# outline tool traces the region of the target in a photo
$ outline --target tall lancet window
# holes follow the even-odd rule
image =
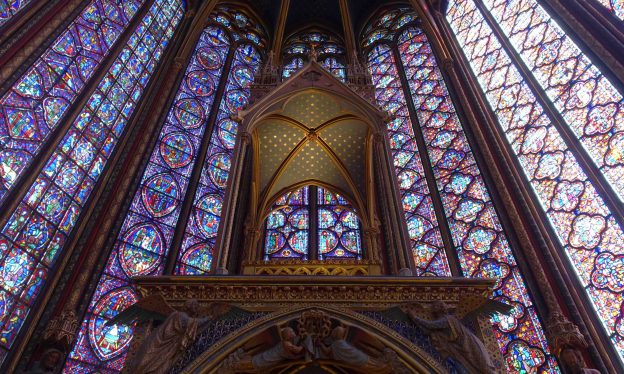
[[[83,91],[95,71],[113,47],[118,38],[132,20],[144,1],[138,0],[112,2],[99,0],[90,1],[79,15],[71,22],[23,75],[17,79],[10,89],[0,97],[0,203],[4,201],[6,195],[29,169],[34,157],[47,145],[47,141],[62,123],[67,113],[76,99]]]
[[[486,186],[430,45],[414,14],[407,10],[398,9],[381,14],[364,31],[364,48],[368,53],[368,63],[376,89],[378,103],[396,117],[388,126],[392,151],[415,262],[416,275],[451,276],[449,261],[457,261],[461,276],[497,278],[495,298],[514,307],[511,316],[496,315],[493,319],[495,335],[510,372],[558,371],[557,365],[549,350],[540,320]]]
[[[341,41],[337,38],[326,33],[318,31],[305,31],[294,35],[289,38],[285,45],[283,60],[284,67],[282,73],[283,78],[288,78],[299,70],[308,60],[312,48],[314,48],[318,56],[317,59],[320,65],[333,74],[342,81],[346,81],[345,54],[345,50]]]
[[[23,196],[18,197],[17,208],[11,212],[6,224],[0,231],[0,332],[0,360],[5,356],[45,284],[49,273],[68,242],[84,208],[120,138],[164,52],[183,14],[182,2],[159,0],[152,4],[107,72],[72,122],[68,122],[58,144],[52,147],[52,155],[34,170],[35,181]],[[47,144],[45,140],[61,121],[62,116],[84,86],[133,15],[138,12],[141,1],[106,2],[92,1],[2,99],[2,143],[2,169],[13,182],[21,171],[28,170],[27,165],[39,149]]]
[[[362,259],[362,244],[360,222],[352,205],[342,196],[332,192],[326,188],[315,186],[306,186],[280,196],[273,204],[271,210],[266,219],[264,246],[265,260],[293,259],[308,260],[347,259]]]
[[[213,13],[196,46],[143,174],[128,212],[90,303],[76,342],[64,369],[67,373],[90,371],[116,372],[121,370],[132,335],[132,328],[120,325],[105,326],[106,322],[137,300],[137,295],[129,280],[132,276],[162,274],[168,261],[174,261],[179,253],[178,272],[185,274],[210,273],[213,247],[219,221],[236,133],[236,124],[228,118],[247,103],[249,85],[260,62],[259,48],[264,45],[262,28],[241,11],[220,7]]]
[[[563,257],[568,259],[607,333],[620,355],[624,357],[624,242],[622,203],[624,187],[624,120],[622,95],[540,5],[533,0],[517,1],[493,1],[454,0],[449,3],[447,19],[492,110],[498,118],[499,128],[509,144],[508,150],[517,157],[518,163],[535,195],[536,200],[550,222],[551,234],[558,239]]]

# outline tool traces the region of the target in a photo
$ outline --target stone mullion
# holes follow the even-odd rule
[[[195,163],[192,170],[187,189],[176,226],[166,263],[166,267],[165,274],[173,274],[178,257],[185,234],[187,225],[194,207],[195,197],[213,132],[216,131],[216,125],[217,118],[224,95],[235,52],[238,47],[238,43],[234,42],[230,46],[226,59],[223,65],[220,80],[215,93],[211,112],[207,120],[206,127],[201,144],[198,150]],[[219,232],[223,231],[221,226]],[[226,192],[225,197],[229,196]]]
[[[27,14],[17,15],[21,18],[30,15],[28,22],[18,22],[15,26],[7,27],[0,36],[0,81],[4,83],[0,84],[0,93],[5,93],[13,84],[19,78],[65,29],[68,25],[84,8],[88,4],[88,0],[57,0],[51,1],[39,0],[37,8],[26,10]]]
[[[114,62],[126,45],[128,40],[155,0],[147,0],[136,14],[110,50],[107,56],[100,64],[79,96],[59,122],[60,124],[42,144],[39,151],[33,158],[29,166],[24,169],[14,185],[18,187],[7,191],[0,213],[0,227],[4,227],[8,220],[39,175],[54,152],[82,110],[101,81],[106,75]]]
[[[594,162],[585,149],[577,137],[567,124],[564,118],[549,99],[539,83],[533,75],[531,70],[524,62],[519,54],[513,47],[499,25],[482,2],[482,0],[473,0],[475,5],[492,31],[495,36],[530,89],[543,109],[544,113],[549,117],[552,123],[562,136],[562,139],[570,150],[575,156],[579,164],[610,210],[612,214],[622,229],[624,229],[624,206],[611,186],[602,173],[598,170]]]
[[[308,256],[308,260],[320,260],[319,256],[320,254],[318,248],[319,241],[318,238],[318,192],[318,186],[309,186],[308,194],[309,218],[309,225]]]
[[[458,95],[468,99],[461,101],[470,125],[471,131],[479,147],[480,152],[489,166],[488,171],[492,178],[515,232],[518,236],[522,251],[522,257],[526,260],[537,283],[529,282],[526,286],[544,299],[547,309],[548,318],[545,324],[548,330],[553,322],[553,317],[562,314],[561,304],[573,318],[584,335],[601,339],[586,310],[576,306],[588,305],[585,300],[581,300],[573,285],[573,277],[568,266],[564,265],[557,251],[558,241],[552,239],[552,230],[545,225],[547,218],[532,193],[531,187],[519,170],[522,170],[510,147],[500,133],[496,117],[489,108],[487,101],[479,86],[448,25],[442,10],[433,12],[440,37],[434,40],[433,47],[447,52],[451,59],[444,66],[449,78],[449,85],[457,90]],[[587,349],[593,361],[601,372],[617,372],[612,362],[603,361],[603,357],[608,357],[603,345],[595,346],[591,343]],[[550,344],[554,343],[551,334],[546,334]],[[441,40],[442,45],[437,45],[436,40]]]
[[[94,217],[94,219],[84,220],[73,230],[55,267],[55,272],[25,324],[39,320],[38,324],[32,323],[25,336],[32,337],[28,343],[28,352],[41,348],[43,342],[55,342],[57,337],[49,328],[55,320],[76,320],[76,311],[82,298],[91,293],[85,291],[88,284],[99,272],[94,270],[97,261],[103,253],[96,248],[103,248],[109,233],[101,234],[102,230],[109,228],[114,220],[114,208],[109,211],[110,205],[115,203],[110,199],[122,200],[126,195],[117,193],[117,186],[112,187],[110,181],[116,179],[118,175],[128,175],[119,172],[120,164],[124,164],[128,148],[132,150],[137,144],[131,144],[141,130],[145,131],[150,122],[146,120],[146,108],[153,97],[162,91],[156,90],[165,78],[163,74],[169,67],[166,62],[174,57],[177,36],[163,53],[164,55],[160,64],[142,96],[150,98],[142,101],[128,122],[127,129],[118,144],[108,163],[82,212],[80,217]],[[22,354],[28,337],[16,350],[24,357],[20,365],[26,365],[26,358],[33,360],[32,354]],[[14,359],[9,370],[14,370],[17,359]],[[152,105],[150,113],[158,112]],[[183,29],[183,20],[177,32]],[[102,217],[101,212],[107,213],[108,217]],[[88,304],[88,300],[82,300],[84,305]],[[67,341],[63,340],[61,344],[67,345]],[[153,2],[148,2],[147,10]],[[124,180],[131,181],[131,177]]]
[[[440,233],[444,244],[444,248],[452,276],[462,276],[463,274],[458,256],[453,243],[452,233],[445,212],[433,170],[427,147],[418,118],[412,95],[398,47],[395,41],[391,49],[393,53],[396,67],[400,79],[414,134],[418,149],[418,154],[421,160],[427,184],[437,220]]]

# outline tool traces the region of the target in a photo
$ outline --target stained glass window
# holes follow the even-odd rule
[[[423,236],[415,236],[410,219],[419,218],[425,213],[434,218],[432,199],[424,179],[424,167],[431,168],[443,209],[442,213],[451,233],[453,248],[458,258],[463,275],[467,277],[489,277],[498,279],[495,289],[495,298],[515,307],[511,316],[496,315],[493,319],[497,340],[510,372],[557,371],[556,362],[550,354],[542,327],[486,187],[426,36],[415,22],[415,16],[410,12],[399,9],[384,14],[366,30],[364,44],[372,48],[369,57],[369,64],[377,90],[378,102],[384,107],[398,111],[407,105],[406,99],[412,100],[415,118],[410,118],[407,112],[402,120],[410,127],[397,127],[393,120],[389,125],[391,139],[410,235],[417,245],[423,241]],[[426,275],[446,275],[450,273],[447,266],[436,272],[424,272],[429,263],[423,260],[444,254],[443,244],[438,241],[435,253],[431,246],[423,246],[430,251],[424,256],[415,251],[417,270]],[[407,178],[401,175],[406,172],[398,167],[407,164],[403,159],[418,158],[418,151],[426,152],[428,163],[412,167],[414,178]],[[426,197],[428,202],[412,213],[406,197],[412,196],[417,191],[420,205]],[[413,146],[395,149],[397,135],[412,141]],[[414,138],[422,135],[426,149],[418,150]],[[405,74],[406,87],[402,87],[399,74]],[[430,219],[428,229],[432,228],[435,221]],[[412,125],[419,126],[419,131],[413,132]]]
[[[355,212],[347,200],[341,196],[323,188],[317,188],[318,226],[318,251],[319,259],[344,258],[361,258],[361,247],[362,247],[359,221]]]
[[[247,35],[257,31],[248,27],[252,22],[242,13],[221,7],[211,17],[213,21],[202,33],[151,154],[132,202],[82,323],[77,342],[69,356],[64,370],[68,373],[97,370],[116,373],[121,370],[132,335],[132,328],[120,325],[105,326],[105,323],[137,300],[137,294],[129,280],[132,276],[162,274],[173,242],[176,228],[188,218],[189,225],[196,229],[191,237],[184,238],[180,254],[182,261],[177,268],[185,273],[194,274],[210,270],[212,251],[211,245],[218,228],[218,222],[231,153],[237,129],[228,117],[245,105],[254,70],[259,64],[259,55],[255,48],[249,45]],[[200,177],[192,217],[181,217],[182,205],[191,198],[189,191],[193,169],[203,166],[199,154],[202,145],[209,141],[210,145],[203,167],[210,169]],[[223,96],[216,97],[220,85],[224,85],[225,89]],[[215,118],[217,123],[210,135],[211,119]],[[222,190],[206,192],[210,187]]]
[[[298,259],[307,260],[310,254],[308,249],[309,239],[310,218],[309,205],[309,188],[307,186],[286,194],[281,197],[274,203],[271,211],[266,220],[265,244],[265,259],[293,258]]]
[[[282,75],[284,79],[288,78],[305,65],[308,59],[311,48],[315,49],[318,55],[317,59],[318,63],[342,81],[346,81],[345,50],[337,39],[325,33],[314,31],[305,31],[294,35],[288,39],[285,45],[283,60],[284,64]]]
[[[102,172],[139,100],[144,89],[175,29],[182,17],[182,8],[180,3],[161,0],[154,3],[114,62],[108,74],[97,87],[34,183],[2,229],[0,236],[1,257],[0,262],[0,308],[2,312],[0,352],[10,347],[45,281],[48,273],[61,251]]]
[[[324,188],[315,186],[306,186],[281,196],[272,206],[271,211],[267,217],[264,243],[265,255],[265,260],[285,259],[289,258],[305,260],[312,259],[331,259],[350,258],[361,259],[362,246],[360,223],[354,208],[345,198]],[[311,232],[312,221],[316,223],[317,232]],[[318,243],[315,249],[310,248],[311,243]]]
[[[540,5],[534,0],[484,0],[483,3],[528,68],[556,108],[581,142],[597,166],[620,198],[624,199],[624,158],[624,99],[610,82]]]
[[[584,171],[577,161],[576,156],[563,141],[560,132],[538,101],[515,64],[513,58],[493,33],[492,26],[472,0],[455,0],[450,2],[447,19],[492,109],[497,116],[500,127],[544,210],[562,246],[620,355],[624,356],[623,302],[621,274],[624,267],[624,232]],[[577,49],[545,12],[532,1],[508,2],[515,5],[502,15],[504,4],[488,1],[494,21],[498,17],[507,25],[508,19],[518,17],[518,10],[524,14],[516,23],[525,30],[520,32],[507,26],[511,44],[525,55],[522,62],[532,67],[532,73],[567,120],[572,120],[570,128],[583,128],[584,135],[608,143],[611,151],[622,153],[622,146],[618,144],[617,117],[608,116],[609,109],[619,108],[619,97],[612,91],[608,82]],[[596,163],[608,178],[607,169],[618,163]],[[607,121],[587,122],[593,112]],[[539,58],[531,44],[540,43]],[[541,69],[546,65],[552,66],[552,74]],[[531,39],[533,34],[539,34],[538,40]],[[589,139],[582,140],[588,149]],[[531,19],[531,28],[526,22]],[[584,71],[580,76],[578,68]]]
[[[0,0],[0,28],[4,25],[14,16],[32,2],[32,0]]]
[[[115,1],[92,0],[24,74],[12,86],[0,99],[0,202],[4,201],[5,193],[12,188],[50,136],[58,126],[71,105],[83,90],[95,71],[142,4],[143,0]]]

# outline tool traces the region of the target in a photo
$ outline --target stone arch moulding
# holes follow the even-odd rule
[[[448,370],[435,358],[422,348],[409,341],[386,326],[359,313],[342,309],[322,306],[300,306],[267,315],[256,320],[222,338],[186,366],[180,373],[217,373],[230,374],[247,372],[282,373],[296,373],[313,365],[322,369],[328,369],[327,373],[365,373],[369,374],[382,373],[384,364],[391,367],[387,372],[398,373],[444,373]],[[346,341],[353,347],[378,362],[377,367],[373,364],[359,366],[332,359],[320,359],[304,358],[296,360],[287,360],[262,369],[261,371],[234,369],[235,365],[244,365],[245,360],[250,361],[250,357],[269,350],[280,342],[280,333],[290,327],[299,338],[303,340],[305,326],[313,326],[320,331],[313,331],[310,335],[330,336],[337,326],[345,329]],[[324,321],[328,325],[322,327]]]

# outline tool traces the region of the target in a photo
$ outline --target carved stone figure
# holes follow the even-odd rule
[[[31,369],[27,371],[27,373],[36,374],[54,373],[59,365],[59,360],[63,357],[63,353],[60,350],[52,348],[45,351],[41,357],[41,359],[35,363]]]
[[[255,355],[251,355],[246,353],[241,349],[229,356],[220,371],[222,373],[237,373],[241,372],[248,373],[260,373],[285,361],[298,359],[302,357],[305,349],[304,347],[296,344],[295,341],[297,336],[292,328],[287,327],[280,329],[280,335],[281,341],[271,348]]]
[[[585,367],[584,361],[582,357],[580,352],[576,349],[572,347],[565,347],[560,351],[559,357],[561,364],[566,371],[566,373],[577,374],[602,374],[598,370]]]
[[[347,329],[342,326],[337,326],[332,331],[330,336],[332,340],[330,345],[324,344],[321,340],[317,340],[316,344],[320,349],[323,355],[336,361],[341,362],[358,369],[358,371],[369,374],[384,373],[390,373],[394,372],[391,364],[387,362],[372,357],[354,346],[346,340],[347,334]]]
[[[172,365],[177,359],[195,340],[198,330],[198,326],[207,321],[209,317],[199,318],[199,303],[195,300],[190,300],[185,303],[185,311],[175,311],[170,314],[163,323],[154,330],[150,335],[146,337],[141,347],[137,353],[137,359],[134,371],[138,373],[153,374],[167,373]]]
[[[454,315],[452,314],[449,306],[444,301],[435,301],[432,305],[432,313],[435,320],[426,320],[418,317],[413,308],[408,308],[406,312],[412,321],[423,329],[425,333],[429,335],[431,343],[434,347],[444,358],[449,357],[461,364],[469,373],[495,373],[495,368],[488,352],[481,340]]]

